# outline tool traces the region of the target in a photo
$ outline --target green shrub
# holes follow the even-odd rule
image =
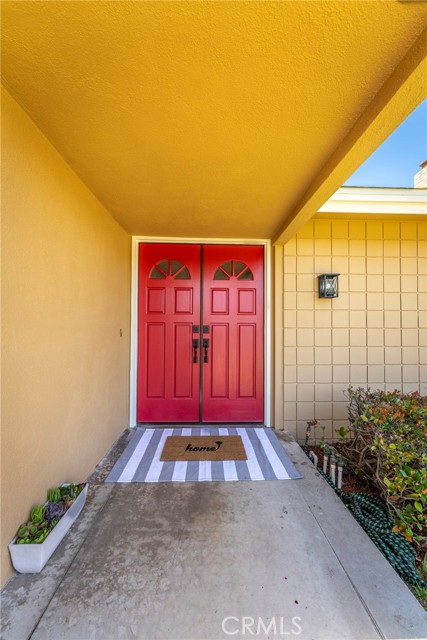
[[[401,531],[407,540],[421,543],[427,535],[427,399],[417,393],[403,394],[396,391],[388,392],[349,388],[348,392],[350,428],[353,436],[348,445],[349,457],[360,473],[364,475],[377,486],[382,496],[395,512],[395,531]]]

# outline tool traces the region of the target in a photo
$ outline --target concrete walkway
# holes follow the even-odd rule
[[[15,575],[2,592],[3,625],[1,638],[5,640],[134,640],[222,640],[228,638],[300,638],[304,640],[367,640],[379,638],[423,638],[427,636],[427,618],[424,610],[295,443],[282,441],[304,478],[292,481],[106,485],[102,482],[129,437],[127,432],[93,476],[86,508],[40,575]]]

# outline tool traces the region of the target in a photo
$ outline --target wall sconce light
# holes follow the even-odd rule
[[[319,292],[319,298],[333,298],[338,297],[339,293],[338,282],[338,276],[341,274],[323,274],[318,276]]]

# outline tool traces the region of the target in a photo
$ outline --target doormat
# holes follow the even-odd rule
[[[241,436],[201,436],[171,436],[167,437],[163,450],[160,457],[160,461],[183,461],[242,460],[247,460],[247,457]]]
[[[107,477],[106,482],[131,483],[184,482],[280,480],[297,479],[301,477],[277,438],[273,430],[269,428],[217,427],[188,427],[184,428],[136,428],[133,437]],[[222,436],[241,436],[248,460],[162,461],[160,459],[166,440],[169,436],[213,436],[220,441]]]

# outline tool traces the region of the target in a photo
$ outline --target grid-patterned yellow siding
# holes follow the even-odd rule
[[[277,355],[280,361],[283,355],[283,389],[277,389],[276,407],[277,427],[282,425],[300,439],[304,437],[306,421],[315,418],[324,425],[326,438],[336,437],[335,429],[347,425],[347,416],[345,391],[349,385],[394,390],[427,392],[427,225],[425,221],[352,220],[318,219],[308,223],[282,248],[278,248],[276,259],[277,279],[283,283],[283,322],[276,328],[283,348]],[[319,299],[317,293],[317,274],[336,271],[341,274],[339,279],[340,295],[335,300]]]

